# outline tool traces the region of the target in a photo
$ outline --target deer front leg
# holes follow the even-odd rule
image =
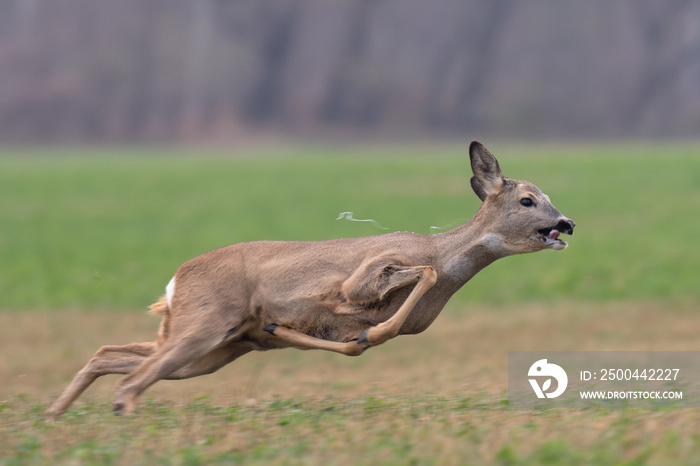
[[[264,330],[290,343],[297,348],[306,349],[320,349],[353,356],[359,355],[370,346],[376,346],[398,335],[400,330],[406,319],[419,300],[436,282],[437,274],[434,268],[430,266],[411,267],[388,265],[384,265],[377,270],[376,267],[371,273],[367,273],[367,268],[360,269],[357,273],[350,277],[343,285],[343,291],[349,300],[365,299],[369,302],[381,300],[390,292],[403,287],[415,284],[414,288],[395,314],[386,321],[381,323],[362,332],[357,341],[353,341],[344,343],[325,340],[310,336],[292,329],[274,324],[267,325]]]
[[[412,291],[396,313],[390,318],[384,322],[363,331],[358,340],[358,345],[367,347],[381,344],[388,340],[397,336],[406,319],[422,296],[436,283],[437,278],[437,274],[434,268],[430,266],[422,266],[409,268],[415,271],[418,277],[418,281]]]
[[[288,342],[298,349],[318,349],[335,352],[350,356],[359,356],[367,348],[359,346],[357,341],[353,341],[344,343],[321,339],[303,333],[277,324],[271,324],[262,329],[265,331]]]

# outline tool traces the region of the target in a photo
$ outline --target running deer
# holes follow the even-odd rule
[[[564,216],[550,203],[550,199],[531,183],[505,178],[496,159],[481,143],[474,141],[469,148],[472,172],[471,186],[483,203],[474,217],[465,224],[450,231],[428,235],[400,232],[368,237],[312,242],[288,242],[264,241],[235,244],[208,252],[187,262],[178,269],[160,300],[151,306],[152,311],[163,316],[156,340],[151,342],[101,347],[46,413],[57,418],[98,377],[108,374],[127,374],[118,382],[113,407],[116,414],[128,415],[134,411],[137,396],[160,379],[184,379],[211,373],[249,352],[283,348],[318,349],[356,356],[401,334],[416,334],[428,328],[454,293],[483,268],[502,257],[547,249],[564,250],[568,244],[559,238],[560,233],[573,234],[575,223]]]

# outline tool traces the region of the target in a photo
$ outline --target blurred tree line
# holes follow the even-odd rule
[[[229,139],[258,134],[464,135],[477,132],[507,137],[577,137],[696,136],[700,125],[700,3],[689,0],[593,0],[579,1],[533,0],[88,0],[5,0],[0,2],[0,142],[106,142]]]

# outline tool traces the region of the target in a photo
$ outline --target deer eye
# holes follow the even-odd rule
[[[520,203],[522,206],[529,207],[533,206],[534,204],[533,200],[530,198],[524,198],[520,200]]]

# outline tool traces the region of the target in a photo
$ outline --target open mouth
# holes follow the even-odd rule
[[[573,235],[573,232],[575,224],[569,220],[562,220],[554,226],[545,228],[538,230],[538,233],[540,240],[544,241],[545,245],[554,249],[562,249],[566,248],[568,244],[564,241],[559,239],[561,233]]]

